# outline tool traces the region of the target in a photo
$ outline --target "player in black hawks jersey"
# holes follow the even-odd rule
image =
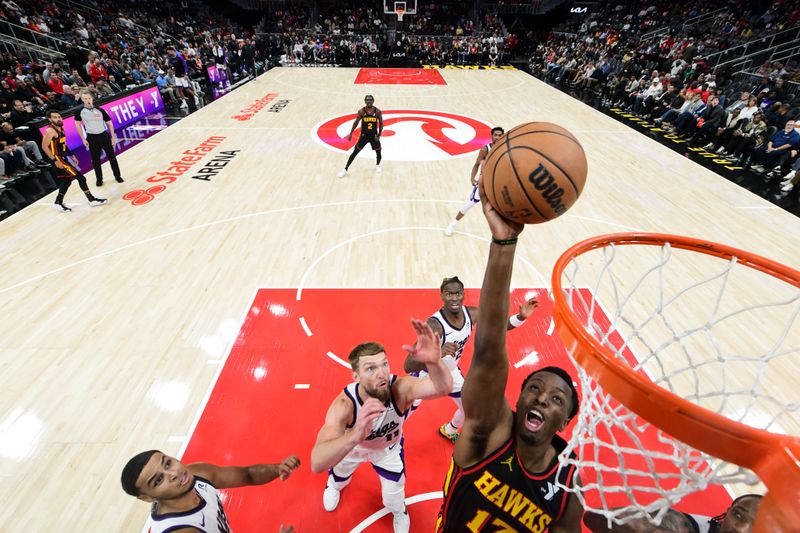
[[[488,201],[481,204],[493,237],[480,297],[481,319],[477,326],[473,359],[462,390],[465,419],[461,436],[455,445],[451,464],[444,483],[444,500],[437,524],[437,533],[474,532],[492,533],[504,531],[565,533],[580,532],[582,508],[576,496],[561,489],[557,482],[569,487],[576,483],[574,467],[559,468],[558,455],[567,445],[556,433],[565,429],[569,421],[578,411],[578,395],[567,372],[557,367],[547,367],[536,370],[525,379],[514,411],[504,397],[510,365],[505,343],[509,305],[509,290],[517,239],[524,226],[507,220],[497,213]]]
[[[380,174],[382,170],[380,165],[382,157],[381,152],[380,136],[383,130],[383,122],[381,110],[374,106],[374,97],[371,95],[367,95],[364,100],[366,105],[359,110],[348,137],[348,141],[352,140],[353,133],[360,122],[361,126],[360,135],[355,147],[344,168],[337,175],[338,178],[343,178],[347,176],[347,172],[350,166],[360,151],[369,143],[376,154],[376,162],[375,173]]]
[[[63,119],[58,111],[52,109],[47,112],[49,123],[43,136],[42,147],[44,154],[50,159],[54,173],[59,183],[58,193],[54,205],[62,212],[73,211],[70,207],[65,206],[63,202],[66,192],[69,188],[73,179],[77,180],[90,205],[94,206],[106,204],[107,200],[93,196],[88,187],[85,176],[79,170],[77,160],[71,150],[67,145],[65,133],[63,127]]]

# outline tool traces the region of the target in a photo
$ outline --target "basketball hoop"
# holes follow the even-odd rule
[[[561,456],[562,464],[569,463],[568,454],[574,450],[583,485],[572,489],[587,509],[604,515],[609,522],[624,523],[640,516],[659,521],[669,507],[691,493],[715,483],[755,482],[754,471],[769,490],[761,504],[754,531],[758,533],[796,532],[800,519],[800,441],[798,427],[800,392],[773,385],[792,374],[800,347],[800,271],[748,252],[712,242],[665,234],[623,233],[595,237],[576,244],[563,253],[553,269],[554,319],[559,333],[578,370],[582,391],[582,403],[570,443]],[[657,435],[656,443],[665,449],[654,451],[643,446],[643,435],[649,431]],[[627,500],[627,504],[610,503],[614,498]]]
[[[403,22],[403,17],[405,13],[405,7],[397,6],[395,9],[395,13],[399,22]]]

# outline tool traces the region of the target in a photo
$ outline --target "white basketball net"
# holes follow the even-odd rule
[[[571,309],[590,333],[622,360],[657,384],[700,406],[747,425],[777,433],[800,435],[800,381],[792,371],[800,346],[800,327],[795,326],[800,312],[800,290],[790,284],[740,264],[667,245],[660,246],[612,245],[578,255],[562,272],[562,287]],[[657,525],[669,507],[690,493],[707,488],[709,484],[755,483],[759,480],[752,472],[719,460],[674,439],[618,403],[577,364],[582,400],[572,437],[561,457],[562,465],[576,464],[583,486],[563,489],[577,493],[585,509],[602,514],[611,522],[623,523],[644,516]],[[573,450],[578,461],[568,459]]]

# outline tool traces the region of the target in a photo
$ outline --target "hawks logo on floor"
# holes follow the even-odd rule
[[[384,130],[381,139],[383,161],[435,161],[465,156],[476,152],[491,141],[491,127],[478,119],[456,114],[424,110],[391,110],[382,110],[384,125]],[[323,121],[312,129],[312,137],[316,142],[329,149],[344,153],[351,149],[357,141],[358,133],[354,133],[352,141],[346,140],[356,116],[355,112]],[[358,157],[372,157],[372,153],[366,150]]]

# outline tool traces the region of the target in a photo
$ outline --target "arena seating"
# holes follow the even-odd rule
[[[797,96],[799,92],[797,61],[766,62],[749,72],[733,72],[726,68],[724,51],[745,43],[754,43],[756,51],[763,37],[795,25],[800,13],[800,2],[794,1],[780,6],[748,2],[702,8],[694,2],[652,2],[645,5],[635,2],[607,4],[587,18],[573,20],[559,27],[536,45],[530,59],[530,70],[542,80],[627,123],[675,149],[697,158],[700,163],[715,159],[727,177],[748,182],[748,188],[767,198],[780,200],[792,187],[786,179],[781,184],[776,178],[793,174],[791,168],[797,159],[797,145],[777,157],[767,158],[764,166],[761,155],[776,132],[782,130],[786,121],[800,117]],[[696,114],[688,113],[679,119],[695,92],[700,93],[703,106]],[[709,102],[716,95],[724,112],[707,125]],[[758,111],[762,123],[755,135],[751,133],[753,114]],[[752,142],[733,145],[722,141],[743,136],[751,137]],[[746,103],[749,95],[754,98],[755,108]],[[735,108],[741,108],[741,117],[733,114]],[[698,23],[686,24],[693,17]]]

